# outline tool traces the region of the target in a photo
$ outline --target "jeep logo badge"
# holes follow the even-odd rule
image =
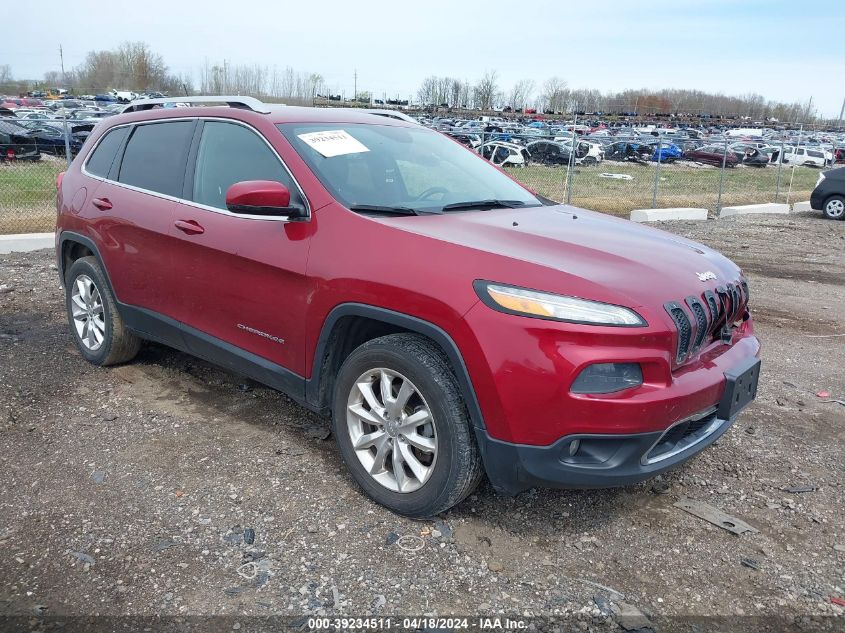
[[[696,274],[700,281],[716,280],[717,276],[711,271],[704,271],[706,272],[696,273]]]

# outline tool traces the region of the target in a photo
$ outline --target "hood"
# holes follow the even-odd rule
[[[544,268],[553,275],[525,275],[526,267],[512,265],[496,266],[494,270],[507,271],[506,278],[491,278],[485,269],[490,259],[466,257],[467,269],[476,277],[552,292],[566,293],[589,299],[618,302],[630,306],[659,306],[668,301],[682,301],[689,295],[700,296],[705,290],[740,280],[741,272],[735,264],[714,250],[672,234],[600,213],[560,205],[524,209],[460,212],[414,218],[386,218],[384,222],[405,230],[509,260]],[[699,273],[712,272],[717,279],[700,280]]]

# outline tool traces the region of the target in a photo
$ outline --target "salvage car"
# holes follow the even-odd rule
[[[481,145],[481,155],[495,165],[503,167],[510,166],[523,167],[529,163],[530,155],[524,147],[516,144],[504,141],[493,141]]]
[[[593,143],[581,140],[576,137],[577,142],[576,157],[576,164],[587,166],[595,166],[602,162],[605,158],[604,147],[598,143]],[[561,143],[570,152],[573,146],[571,134],[570,136],[556,136],[553,142]]]
[[[757,148],[750,148],[745,151],[741,164],[751,167],[765,168],[768,164],[770,160],[770,155]]]
[[[783,163],[787,163],[811,167],[817,167],[821,168],[826,166],[826,161],[824,152],[820,150],[816,150],[804,147],[798,147],[786,146],[783,150],[782,159]]]
[[[652,154],[652,148],[642,143],[629,141],[619,141],[612,143],[605,148],[605,155],[608,160],[619,161],[624,161],[640,163],[644,163],[649,160]]]
[[[41,159],[41,155],[37,145],[28,135],[29,130],[7,119],[0,119],[0,161],[24,160],[29,161],[36,161]]]
[[[818,211],[822,211],[824,216],[830,219],[845,220],[845,167],[834,169],[821,173],[810,198],[811,208]]]
[[[678,146],[673,143],[664,140],[659,143],[654,142],[649,143],[649,146],[652,150],[651,160],[655,162],[667,163],[671,163],[683,156],[683,152]]]
[[[298,403],[332,420],[335,442],[351,476],[366,494],[398,514],[430,518],[459,502],[474,490],[485,473],[495,489],[512,495],[535,486],[598,487],[629,485],[674,468],[713,444],[755,398],[760,366],[747,280],[737,265],[707,246],[622,219],[567,206],[538,197],[483,158],[445,136],[417,125],[342,109],[274,107],[248,97],[186,97],[196,108],[160,109],[161,100],[135,102],[130,112],[103,120],[67,171],[57,179],[56,267],[64,289],[69,332],[81,356],[97,366],[130,362],[146,339],[181,349],[285,392]]]
[[[531,158],[532,162],[553,166],[556,165],[567,165],[571,160],[571,147],[558,142],[547,140],[530,141],[526,146]],[[576,160],[585,156],[588,150],[585,146],[580,151],[580,157],[576,152]]]
[[[46,154],[63,156],[66,152],[65,133],[64,123],[60,121],[55,122],[35,121],[22,121],[20,126],[28,128],[28,137],[35,142],[41,152]],[[69,145],[72,156],[76,154],[81,148],[94,126],[94,123],[67,122],[67,130],[69,137]]]
[[[683,158],[697,162],[717,166],[736,167],[740,162],[734,152],[726,151],[724,146],[710,145],[684,152]]]

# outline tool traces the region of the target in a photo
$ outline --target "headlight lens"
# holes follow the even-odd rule
[[[550,294],[532,290],[483,282],[476,282],[475,287],[481,299],[489,306],[499,311],[518,315],[583,324],[632,327],[648,325],[644,319],[634,311],[624,307],[565,296]]]

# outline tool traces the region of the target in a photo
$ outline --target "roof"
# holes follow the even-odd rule
[[[419,127],[414,124],[390,117],[381,116],[350,108],[322,108],[264,104],[255,100],[249,100],[248,104],[236,105],[234,101],[227,105],[192,105],[185,107],[159,107],[163,103],[182,103],[178,97],[162,99],[148,100],[141,102],[132,102],[126,110],[132,110],[137,107],[139,111],[130,111],[108,118],[109,126],[123,123],[170,118],[199,117],[222,117],[248,121],[269,120],[272,124],[291,123],[375,123],[383,125],[410,127]],[[222,101],[237,97],[208,97],[205,102]],[[260,106],[260,111],[251,108],[252,103]],[[192,102],[201,98],[191,98]]]

